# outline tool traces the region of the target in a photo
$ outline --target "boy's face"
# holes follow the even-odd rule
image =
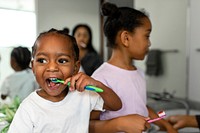
[[[78,72],[80,65],[79,61],[75,61],[74,56],[72,45],[71,41],[65,37],[61,35],[53,33],[44,36],[40,38],[40,39],[37,43],[37,49],[34,56],[34,60],[32,62],[32,69],[35,75],[37,81],[42,89],[38,94],[46,99],[53,101],[57,101],[61,100],[66,96],[67,92],[68,91],[64,91],[66,87],[65,85],[61,84],[57,84],[50,82],[50,79],[55,78],[62,79],[64,80],[76,73]]]

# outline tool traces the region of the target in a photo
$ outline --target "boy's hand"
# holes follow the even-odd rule
[[[85,90],[85,86],[90,85],[96,86],[98,83],[99,82],[89,76],[82,72],[80,72],[78,73],[77,74],[72,76],[72,77],[66,79],[64,84],[68,84],[66,83],[70,82],[69,90],[72,91],[76,90],[81,92]]]

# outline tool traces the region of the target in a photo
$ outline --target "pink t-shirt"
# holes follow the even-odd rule
[[[120,116],[122,116],[130,114],[138,114],[144,116],[148,116],[148,111],[146,105],[146,98],[147,100],[146,91],[146,84],[145,77],[143,72],[137,69],[138,70],[125,70],[105,62],[93,73],[92,77],[100,81],[115,91],[115,92],[121,99],[123,104],[121,109],[117,111],[106,111],[102,113],[100,119],[103,120],[111,119]]]

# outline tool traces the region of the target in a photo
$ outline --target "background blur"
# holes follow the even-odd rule
[[[161,93],[166,92],[174,97],[188,100],[200,103],[199,93],[200,95],[200,71],[199,73],[200,64],[199,60],[200,54],[200,17],[198,14],[200,10],[199,6],[200,2],[199,0],[134,0],[125,0],[121,1],[115,0],[106,0],[115,3],[119,6],[127,6],[137,8],[135,9],[140,9],[144,8],[148,13],[152,22],[153,30],[150,38],[151,40],[151,49],[158,49],[162,51],[163,74],[159,76],[150,76],[146,75],[147,79],[147,90],[150,92]],[[21,45],[31,48],[37,35],[41,32],[48,30],[52,28],[62,29],[67,26],[70,30],[70,34],[73,27],[79,23],[86,23],[91,26],[93,34],[93,43],[97,51],[101,54],[105,61],[106,61],[110,51],[106,47],[106,40],[103,35],[102,30],[102,25],[103,19],[100,15],[100,5],[104,0],[26,0],[0,0],[0,53],[1,57],[0,66],[0,85],[4,78],[13,72],[9,64],[10,56],[10,52],[13,47]],[[145,61],[136,61],[135,64],[145,71],[146,69]]]

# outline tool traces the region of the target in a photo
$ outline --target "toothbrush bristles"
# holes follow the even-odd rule
[[[58,83],[63,83],[64,81],[63,80],[55,79],[51,79],[51,82]]]
[[[52,79],[51,82],[56,82],[54,83],[58,82],[57,79]]]

